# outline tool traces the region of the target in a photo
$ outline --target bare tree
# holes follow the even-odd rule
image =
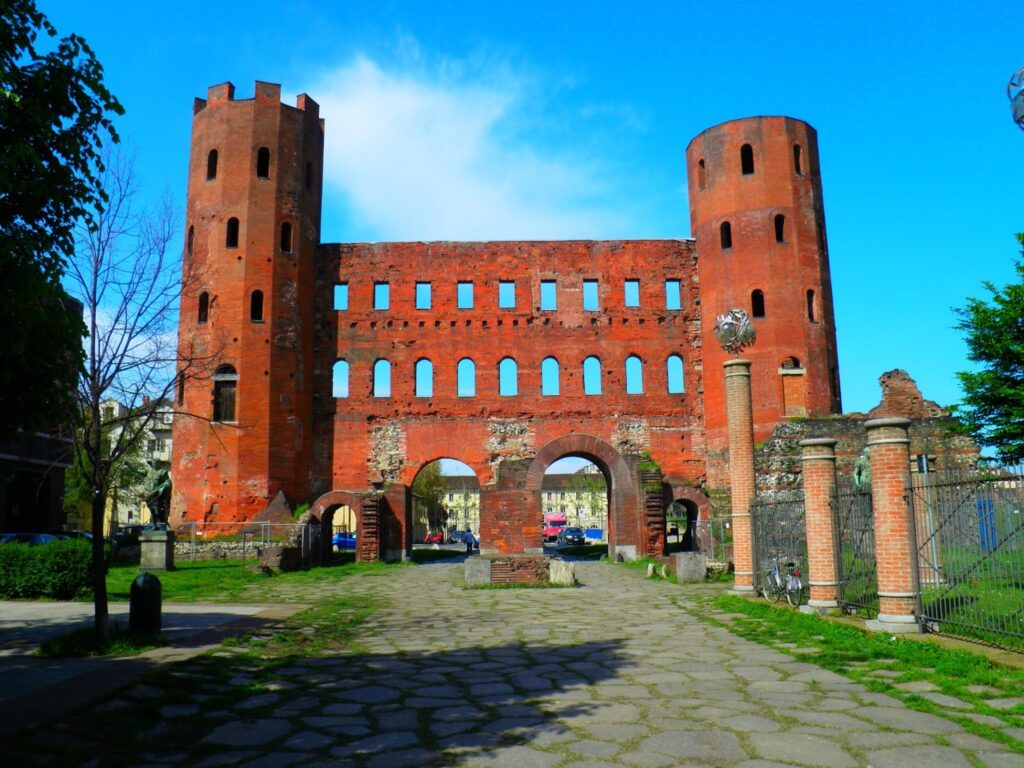
[[[120,464],[135,453],[154,421],[161,402],[172,400],[177,373],[192,370],[197,360],[180,358],[177,335],[179,299],[189,280],[183,276],[180,254],[170,250],[179,226],[177,213],[166,197],[153,207],[140,210],[133,158],[116,150],[106,155],[101,181],[107,200],[94,214],[91,226],[78,228],[75,253],[68,270],[68,290],[84,304],[86,360],[77,384],[82,423],[76,433],[75,463],[90,494],[94,577],[95,631],[101,638],[109,638],[109,629],[103,527],[108,495]],[[127,409],[112,420],[103,420],[102,405],[114,399]]]

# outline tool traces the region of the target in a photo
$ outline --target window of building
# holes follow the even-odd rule
[[[194,226],[190,226],[188,231],[187,242],[187,252],[188,256],[193,256],[194,240]]]
[[[198,302],[197,322],[201,324],[208,322],[209,314],[209,294],[204,291],[199,295]]]
[[[552,357],[546,357],[541,364],[541,392],[542,396],[555,396],[559,395],[560,384],[559,379],[559,364],[556,358]]]
[[[431,282],[417,282],[415,288],[415,308],[418,310],[430,310],[432,306]]]
[[[433,396],[433,366],[431,361],[427,359],[419,359],[415,365],[415,393],[416,397],[425,398],[429,398]]]
[[[667,374],[667,388],[669,394],[680,394],[685,392],[683,359],[681,357],[673,354],[668,357],[666,362]]]
[[[583,365],[584,395],[601,395],[601,364],[599,359],[595,356],[590,356],[585,359]]]
[[[518,388],[517,365],[516,361],[511,358],[503,358],[499,364],[499,396],[514,396],[518,395]]]
[[[806,299],[808,320],[813,323],[816,322],[815,311],[815,291],[810,289],[806,293]]]
[[[305,166],[305,187],[307,191],[313,191],[313,163],[310,161],[306,161]]]
[[[680,280],[670,279],[665,281],[666,310],[681,310],[681,287]]]
[[[724,250],[731,249],[732,245],[731,223],[727,221],[720,225],[720,239],[721,249]]]
[[[333,309],[339,311],[347,311],[349,308],[349,287],[347,283],[339,283],[334,285],[333,300]]]
[[[389,361],[382,359],[375,361],[373,371],[373,396],[379,398],[386,398],[391,396],[391,365]]]
[[[147,442],[147,453],[151,455],[156,452],[157,442],[155,439],[148,439]]]
[[[598,288],[598,280],[583,280],[583,307],[584,311],[599,311]]]
[[[264,318],[264,296],[262,291],[255,289],[252,293],[250,303],[250,320],[253,322],[263,322]]]
[[[457,286],[457,309],[472,309],[474,305],[473,287],[473,283],[468,281],[460,281]]]
[[[752,147],[748,143],[741,146],[741,170],[743,175],[749,175],[754,173],[754,159]]]
[[[177,405],[183,405],[185,398],[185,380],[186,376],[184,370],[178,373],[177,382]]]
[[[217,177],[218,154],[218,149],[211,149],[208,154],[207,169],[207,180],[213,180]]]
[[[789,356],[783,360],[780,366],[783,369],[790,370],[797,369],[801,369],[802,367],[798,358],[794,356]]]
[[[624,302],[626,307],[640,307],[639,281],[635,279],[626,279],[624,285]]]
[[[701,191],[705,189],[706,185],[706,167],[704,158],[698,161],[698,187]]]
[[[779,214],[774,217],[775,239],[777,243],[781,243],[785,242],[785,215]]]
[[[389,283],[383,282],[379,282],[374,284],[374,302],[373,306],[374,310],[385,310],[389,309],[390,298],[389,287]]]
[[[498,305],[500,309],[514,309],[516,305],[515,286],[515,281],[499,281],[499,290]]]
[[[349,398],[349,364],[345,359],[335,361],[332,372],[332,394],[334,398]]]
[[[258,149],[257,158],[256,174],[258,178],[269,178],[270,174],[270,148],[262,147]]]
[[[457,393],[458,397],[471,397],[475,396],[475,364],[473,360],[469,358],[465,358],[459,361],[457,368]]]
[[[284,222],[281,224],[280,237],[280,248],[283,253],[292,253],[292,224],[288,222]]]
[[[800,144],[794,144],[793,148],[794,170],[797,175],[802,175],[802,150]]]
[[[227,248],[237,248],[239,240],[239,220],[234,217],[228,219],[226,227],[226,235],[225,244]]]
[[[626,358],[625,364],[626,394],[643,394],[642,369],[642,362],[640,358],[634,354]]]
[[[765,311],[765,298],[763,292],[759,289],[755,289],[751,295],[751,313],[754,318],[764,318],[766,314]]]
[[[213,414],[212,421],[217,422],[234,422],[236,418],[236,397],[238,376],[234,367],[230,365],[222,365],[216,371],[212,378],[214,386],[213,401]]]
[[[540,302],[540,309],[543,311],[553,311],[557,309],[557,298],[556,281],[552,280],[542,280],[540,286],[541,291]]]

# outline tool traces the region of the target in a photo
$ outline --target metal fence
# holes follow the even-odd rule
[[[909,477],[907,492],[909,514],[915,525],[918,549],[916,570],[920,594],[918,616],[925,631],[953,635],[1024,651],[1024,474],[1017,468],[919,473]]]
[[[733,547],[731,521],[727,518],[713,518],[709,519],[698,519],[695,524],[695,537],[699,551],[709,559],[714,561],[731,562],[733,557]]]
[[[869,617],[877,617],[879,606],[872,497],[870,490],[855,485],[851,479],[842,478],[831,495],[832,515],[836,528],[835,535],[837,554],[837,598],[842,609],[848,613]]]
[[[807,564],[807,539],[804,496],[802,491],[774,493],[769,497],[756,497],[751,503],[751,517],[754,551],[755,584],[760,584],[773,558],[796,562],[798,571]],[[803,589],[805,599],[809,590],[805,578]]]
[[[190,521],[177,528],[176,557],[192,560],[238,560],[243,563],[258,556],[258,550],[273,545],[292,546],[300,549],[303,567],[318,562],[319,552],[320,525],[311,524],[258,522],[254,523],[226,523]]]

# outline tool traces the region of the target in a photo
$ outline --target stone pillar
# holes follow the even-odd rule
[[[724,368],[730,475],[733,543],[733,556],[735,571],[734,591],[751,593],[754,589],[752,528],[750,514],[750,505],[755,493],[754,448],[750,372],[750,360],[734,359],[723,363]]]
[[[838,607],[837,594],[837,552],[834,521],[831,506],[831,497],[836,485],[836,472],[835,439],[823,438],[800,441],[808,553],[808,581],[810,588],[810,597],[806,608],[811,612],[824,612]]]
[[[870,628],[891,632],[920,632],[915,615],[917,597],[913,570],[917,555],[913,550],[913,535],[906,497],[910,465],[908,425],[912,422],[905,418],[885,418],[866,421],[867,440],[870,456],[873,517],[880,606],[877,620],[867,622]]]

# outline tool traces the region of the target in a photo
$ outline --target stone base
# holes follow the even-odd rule
[[[827,615],[833,611],[838,610],[838,602],[834,600],[808,600],[808,603],[799,607],[800,612],[823,616]]]
[[[921,627],[914,615],[889,615],[880,613],[876,619],[867,620],[865,623],[866,628],[872,631],[882,632],[892,634],[921,634]]]
[[[707,574],[707,561],[705,556],[698,552],[685,552],[681,553],[675,553],[669,556],[669,566],[677,581],[684,583],[695,583],[704,581]]]
[[[571,586],[575,584],[574,565],[570,562],[541,555],[521,554],[523,555],[482,556],[466,559],[464,574],[466,587],[477,587],[495,584],[511,585],[548,584],[562,586]]]
[[[139,539],[140,545],[140,570],[147,571],[174,571],[174,547],[175,535],[173,531],[167,530],[145,530],[140,533]]]
[[[625,545],[619,544],[609,548],[614,550],[614,555],[613,559],[618,562],[625,562],[632,561],[637,559],[637,547],[634,545]]]

